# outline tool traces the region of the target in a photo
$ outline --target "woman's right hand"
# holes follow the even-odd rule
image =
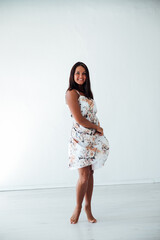
[[[98,125],[96,130],[102,137],[103,133],[103,128],[102,128],[99,126]]]

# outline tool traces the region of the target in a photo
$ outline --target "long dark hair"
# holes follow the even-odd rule
[[[75,89],[84,93],[84,94],[87,98],[91,98],[94,99],[93,96],[93,92],[92,94],[91,87],[89,73],[88,67],[82,62],[78,62],[74,64],[71,70],[69,80],[69,86],[66,92],[69,90]],[[86,72],[86,80],[82,86],[83,86],[83,89],[81,90],[79,89],[79,85],[74,81],[74,77],[75,71],[78,66],[80,66],[84,67],[84,68]]]

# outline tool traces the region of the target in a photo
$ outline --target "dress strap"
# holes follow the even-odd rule
[[[75,91],[78,93],[79,97],[80,95],[80,94],[78,90]]]

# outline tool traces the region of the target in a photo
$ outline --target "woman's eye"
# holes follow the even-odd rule
[[[81,73],[79,72],[74,73],[77,75],[78,75]],[[86,73],[82,73],[82,75],[86,75]]]

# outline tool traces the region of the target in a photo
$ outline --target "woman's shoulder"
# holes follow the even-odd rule
[[[78,99],[79,95],[76,89],[71,89],[73,90],[67,90],[65,94],[65,97],[66,103],[71,100]]]
[[[65,94],[67,96],[75,96],[79,95],[79,92],[75,89],[70,89],[72,90],[67,90]]]

